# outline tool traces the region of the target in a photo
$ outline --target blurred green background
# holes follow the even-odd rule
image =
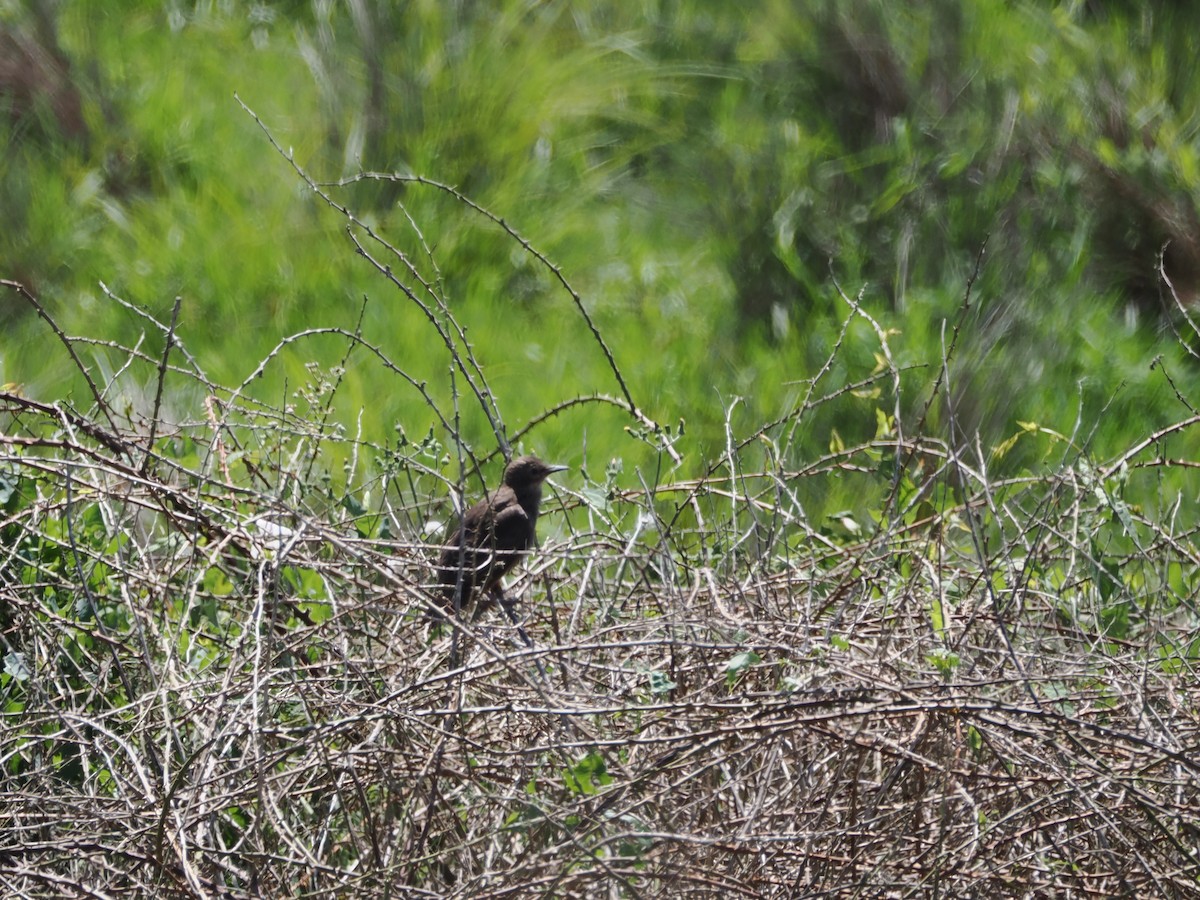
[[[1090,439],[1088,452],[1105,458],[1188,413],[1186,399],[1200,397],[1192,330],[1159,277],[1159,255],[1184,307],[1200,296],[1199,10],[1168,3],[817,0],[736,4],[710,0],[429,2],[126,2],[0,2],[0,276],[24,282],[68,333],[93,339],[85,359],[102,381],[127,358],[107,341],[161,355],[163,337],[99,286],[166,322],[182,296],[179,335],[213,382],[236,387],[283,337],[313,327],[361,331],[451,414],[450,355],[423,311],[354,251],[345,218],[314,195],[234,98],[236,93],[312,178],[327,183],[366,171],[423,175],[454,187],[507,222],[563,270],[606,339],[637,404],[663,424],[686,423],[683,472],[701,471],[727,444],[792,411],[836,344],[848,311],[834,280],[880,322],[903,374],[902,414],[912,425],[921,415],[982,246],[987,246],[947,381],[957,427],[989,449],[1024,434],[999,464],[1016,470],[1062,452],[1019,421]],[[546,409],[580,394],[620,394],[612,372],[566,291],[504,232],[444,192],[425,186],[370,179],[328,191],[435,281],[469,338],[511,434]],[[349,355],[332,416],[374,442],[425,436],[436,417],[409,383],[360,350]],[[4,295],[0,379],[39,399],[91,402],[53,334],[11,291]],[[610,457],[640,464],[655,456],[614,407],[582,405],[537,425],[524,447],[601,474]],[[887,380],[812,413],[783,449],[796,462],[874,435],[894,403]],[[287,346],[247,390],[278,407],[348,356],[345,338],[315,335]],[[848,330],[821,390],[868,377],[880,364],[878,335],[860,318]],[[461,431],[481,453],[496,445],[479,404],[461,398]],[[138,364],[120,382],[131,408],[147,405],[155,370]],[[199,392],[181,378],[167,402],[179,417],[199,417]],[[951,408],[935,402],[926,428],[947,435]]]

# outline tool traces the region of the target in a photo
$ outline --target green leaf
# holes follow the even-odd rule
[[[732,657],[726,664],[726,685],[731,688],[744,672],[761,661],[761,657],[753,651],[748,650],[739,653]]]
[[[31,676],[25,660],[24,653],[20,651],[10,651],[4,658],[4,662],[3,671],[8,675],[18,682],[24,682]]]
[[[656,670],[647,673],[651,692],[655,694],[664,694],[673,690],[677,687],[676,683],[670,680],[666,673]]]
[[[1128,637],[1130,630],[1130,617],[1131,605],[1127,602],[1119,602],[1102,608],[1100,614],[1100,623],[1105,636],[1120,640]]]
[[[982,752],[984,745],[982,735],[975,726],[968,726],[967,737],[968,746],[978,755]]]
[[[936,636],[940,639],[944,639],[945,635],[945,627],[944,612],[941,598],[938,594],[932,593],[930,603],[930,612],[931,626]]]
[[[586,487],[580,492],[586,504],[591,508],[599,512],[606,513],[609,509],[609,490],[605,488],[595,487]]]
[[[587,796],[594,795],[601,787],[612,783],[612,777],[607,774],[606,765],[603,757],[597,752],[593,751],[586,755],[569,769],[564,770],[564,784],[572,793]]]
[[[234,588],[233,584],[224,571],[217,567],[213,566],[207,569],[203,581],[204,590],[210,595],[220,597],[227,596],[232,593]]]
[[[325,582],[318,571],[309,568],[286,566],[281,571],[281,577],[291,590],[295,597],[311,600],[328,600]]]
[[[947,678],[953,674],[960,664],[960,657],[955,653],[944,648],[937,648],[926,655],[926,661],[934,667],[942,676]]]

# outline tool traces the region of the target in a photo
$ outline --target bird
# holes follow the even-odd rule
[[[431,611],[436,618],[442,618],[443,612],[454,614],[470,610],[473,604],[475,618],[498,602],[515,622],[512,605],[504,596],[502,579],[534,544],[536,539],[535,529],[545,480],[554,473],[566,470],[568,466],[548,464],[535,456],[527,455],[512,460],[505,469],[502,485],[468,510],[443,548],[436,567],[440,589],[440,610]]]

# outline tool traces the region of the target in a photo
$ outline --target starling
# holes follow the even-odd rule
[[[436,568],[441,589],[441,608],[448,613],[469,609],[476,594],[480,599],[475,610],[476,616],[498,601],[512,615],[503,593],[501,579],[535,543],[535,529],[542,493],[542,484],[548,476],[568,467],[548,464],[534,456],[523,456],[513,460],[506,468],[502,486],[468,510],[442,551]]]

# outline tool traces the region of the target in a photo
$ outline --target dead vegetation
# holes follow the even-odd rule
[[[812,406],[846,395],[813,382],[804,406],[729,448],[702,479],[651,481],[612,471],[606,483],[565,482],[546,501],[543,547],[514,583],[535,647],[527,649],[499,615],[438,633],[419,614],[435,552],[425,524],[446,512],[456,451],[432,444],[380,448],[346,436],[331,417],[338,375],[314,375],[307,407],[275,409],[207,381],[171,326],[147,321],[165,340],[161,357],[130,347],[110,381],[97,384],[37,300],[9,283],[42,313],[91,385],[87,412],[6,392],[0,450],[1,768],[0,886],[11,896],[747,896],[1196,896],[1200,876],[1197,559],[1193,518],[1167,476],[1193,464],[1194,415],[1101,466],[1062,437],[1063,461],[1041,477],[992,479],[983,454],[892,430],[797,468],[786,440]],[[875,523],[812,523],[801,499],[842,478],[874,483],[891,471]],[[1159,509],[1126,502],[1126,492],[1159,481]],[[163,398],[190,394],[200,408],[167,414]],[[158,383],[152,396],[129,399],[128,383]],[[464,665],[448,667],[452,641],[465,642]],[[343,460],[342,489],[325,473],[330,459]],[[366,345],[346,331],[347,351]]]

